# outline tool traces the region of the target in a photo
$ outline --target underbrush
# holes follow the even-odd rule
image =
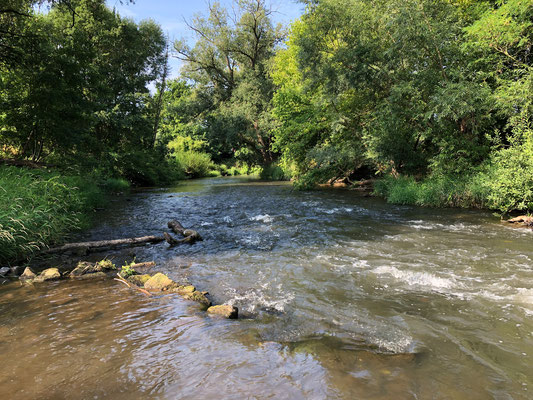
[[[103,206],[105,201],[105,190],[112,191],[118,189],[125,190],[127,182],[118,180],[101,180],[73,175],[66,176],[57,172],[2,166],[0,170],[0,264],[25,259],[44,247],[60,240],[67,232],[87,226],[90,221],[90,212],[96,208]]]
[[[374,193],[378,195],[386,198],[388,202],[396,204],[413,205],[435,207],[453,207],[476,208],[486,208],[487,204],[488,190],[485,179],[480,174],[462,178],[445,176],[431,177],[418,181],[411,177],[402,176],[397,178],[389,176],[377,181],[374,186]]]

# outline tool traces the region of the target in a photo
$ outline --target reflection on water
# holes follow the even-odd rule
[[[0,287],[0,398],[20,399],[101,398],[125,399],[146,398],[177,399],[192,396],[199,398],[364,399],[528,399],[533,381],[530,371],[533,361],[533,231],[512,229],[499,224],[490,214],[460,210],[438,210],[394,206],[347,191],[294,192],[288,184],[259,183],[233,178],[193,181],[173,189],[138,192],[113,204],[93,230],[79,235],[80,240],[128,237],[159,233],[172,218],[198,230],[206,240],[193,246],[169,248],[161,244],[94,255],[94,257],[112,256],[118,263],[125,259],[154,260],[159,264],[153,271],[163,271],[176,280],[188,278],[201,290],[208,290],[216,303],[228,302],[238,306],[244,318],[234,321],[210,319],[194,305],[174,295],[146,298],[114,281],[57,282],[26,287],[13,283]]]

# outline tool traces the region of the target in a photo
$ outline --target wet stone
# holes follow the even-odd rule
[[[0,276],[4,276],[8,275],[11,271],[11,269],[7,267],[4,267],[0,268]]]
[[[215,306],[212,306],[207,309],[207,313],[214,316],[219,316],[230,319],[237,319],[238,317],[238,310],[236,307],[229,305],[219,305]]]
[[[161,273],[158,273],[145,282],[144,287],[145,289],[155,291],[163,291],[168,290],[176,286],[176,283],[169,278],[165,275]]]
[[[143,287],[147,281],[151,279],[151,275],[147,274],[143,274],[145,275],[135,275],[129,276],[126,280],[131,283],[138,286]]]
[[[38,283],[51,280],[56,280],[61,278],[61,274],[57,268],[49,268],[41,272],[33,281]]]
[[[24,282],[30,282],[34,279],[36,278],[36,274],[28,267],[26,267],[23,273],[20,277],[19,279]]]

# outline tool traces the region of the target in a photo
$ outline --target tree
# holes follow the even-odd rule
[[[192,49],[181,40],[173,44],[178,57],[186,63],[182,75],[193,82],[195,97],[203,106],[198,116],[202,121],[202,127],[211,148],[214,158],[219,160],[236,156],[250,163],[266,165],[273,163],[274,157],[271,151],[270,106],[274,87],[267,70],[268,63],[283,35],[281,26],[273,27],[271,20],[272,10],[268,8],[264,0],[242,0],[235,2],[232,14],[216,3],[209,6],[209,17],[198,16],[188,25],[197,36],[197,41]]]

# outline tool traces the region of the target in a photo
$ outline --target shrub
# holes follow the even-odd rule
[[[209,154],[195,151],[183,151],[175,153],[176,159],[181,168],[184,172],[186,176],[193,178],[199,178],[208,176],[211,169],[214,168],[214,164],[212,163],[211,158]]]
[[[529,129],[523,133],[523,140],[514,143],[508,148],[499,150],[491,157],[491,161],[487,176],[487,184],[490,191],[488,195],[488,203],[489,207],[499,210],[503,215],[514,210],[529,211],[533,211],[533,132]]]

